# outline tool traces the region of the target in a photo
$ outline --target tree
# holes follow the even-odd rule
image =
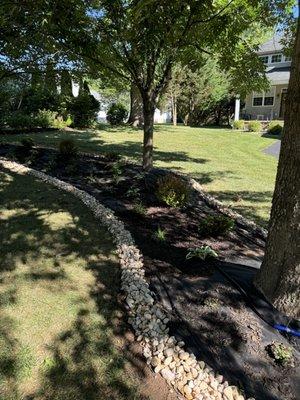
[[[72,79],[70,73],[67,69],[63,69],[61,72],[60,78],[61,94],[64,96],[68,97],[72,97],[73,96],[72,85]]]
[[[130,112],[129,117],[127,123],[135,127],[142,127],[144,122],[143,113],[143,104],[140,92],[138,88],[135,84],[131,84],[130,95]]]
[[[254,55],[256,48],[253,40],[245,40],[245,32],[251,31],[251,24],[257,27],[274,25],[285,13],[291,1],[285,0],[278,2],[271,0],[220,0],[212,2],[211,0],[184,0],[162,1],[156,0],[124,1],[97,0],[90,2],[79,0],[57,0],[52,7],[54,10],[48,20],[47,34],[53,35],[64,49],[80,56],[96,69],[101,69],[119,76],[138,87],[143,103],[144,125],[143,156],[143,166],[146,170],[152,167],[153,159],[153,126],[155,109],[160,96],[165,90],[171,78],[172,69],[176,62],[193,55],[195,51],[206,53],[208,49],[221,55],[220,60],[222,65],[233,66],[237,59],[247,61],[239,63],[239,69],[246,68],[241,74],[258,78],[263,70],[263,66]]]
[[[278,309],[290,316],[300,318],[300,94],[300,21],[298,17],[297,34],[294,49],[294,54],[292,62],[290,79],[288,88],[284,121],[284,132],[282,140],[275,187],[273,198],[265,256],[261,268],[256,277],[255,282],[257,286],[274,305]]]

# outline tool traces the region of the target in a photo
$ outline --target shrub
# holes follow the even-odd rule
[[[274,120],[269,123],[267,132],[270,134],[274,135],[278,135],[282,134],[283,130],[282,122],[280,121],[276,121]]]
[[[240,130],[244,130],[245,124],[244,120],[235,120],[232,125],[233,129]]]
[[[127,116],[128,113],[125,107],[120,103],[113,103],[109,108],[107,112],[107,116],[106,117],[108,122],[112,125],[118,125],[122,124],[125,120]]]
[[[276,342],[274,342],[267,346],[267,350],[272,358],[274,358],[277,363],[282,365],[284,366],[289,364],[293,365],[293,353],[291,348],[287,346],[286,346],[282,343]]]
[[[254,120],[256,121],[249,121],[248,126],[248,130],[251,132],[261,132],[262,130],[262,125],[260,121]]]
[[[230,231],[232,230],[234,226],[234,222],[231,218],[224,215],[219,215],[215,216],[208,216],[206,219],[202,220],[198,228],[199,229],[199,233],[204,236],[210,236],[214,237],[218,236],[225,235]]]
[[[38,127],[43,128],[54,127],[55,122],[57,113],[53,111],[44,109],[43,110],[39,110],[35,117],[35,125]]]
[[[31,156],[32,151],[34,144],[33,140],[30,138],[23,138],[20,142],[21,145],[17,147],[16,148],[14,153],[16,158],[21,162],[23,162]]]
[[[195,257],[204,260],[208,258],[217,258],[218,256],[218,254],[209,246],[202,246],[199,248],[192,248],[188,249],[188,252],[186,256],[186,259],[190,259]]]
[[[73,158],[75,158],[78,153],[78,149],[73,140],[67,140],[62,140],[59,144],[59,155],[60,155],[62,159],[66,159],[69,160]]]
[[[99,107],[99,102],[91,95],[87,93],[83,93],[76,97],[72,98],[68,103],[68,110],[73,118],[73,125],[77,127],[88,127],[92,125],[96,118]]]
[[[36,120],[34,116],[22,113],[23,112],[16,112],[7,117],[6,122],[9,127],[18,129],[27,128],[32,128],[36,127]]]
[[[190,190],[186,182],[182,179],[174,175],[170,174],[159,179],[157,183],[156,195],[159,200],[170,206],[175,208],[184,206],[188,201],[190,193]]]

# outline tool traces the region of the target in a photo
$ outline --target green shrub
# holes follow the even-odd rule
[[[248,130],[251,132],[261,132],[262,130],[262,125],[260,121],[254,120],[256,121],[249,121],[248,126]]]
[[[27,128],[32,128],[36,127],[36,120],[34,116],[20,112],[14,112],[14,113],[8,116],[6,120],[7,125],[12,128],[18,129]]]
[[[57,113],[53,111],[44,109],[43,110],[39,110],[35,117],[35,123],[37,127],[44,128],[53,127],[54,125]]]
[[[172,174],[169,174],[159,179],[157,184],[156,195],[159,200],[170,206],[175,208],[184,206],[188,201],[190,193],[190,190],[187,183],[182,179]]]
[[[73,125],[76,127],[90,127],[95,120],[99,109],[99,103],[93,96],[89,94],[84,92],[78,96],[71,99],[70,100],[67,107],[70,114],[71,114],[73,121]]]
[[[267,132],[270,134],[274,135],[278,135],[282,134],[283,130],[283,125],[282,121],[278,121],[274,120],[269,123]]]
[[[291,347],[286,346],[282,343],[278,342],[274,342],[267,346],[267,350],[272,358],[274,358],[277,363],[283,365],[283,366],[288,365],[288,364],[293,365],[293,352]]]
[[[113,103],[109,108],[107,112],[107,116],[106,117],[108,122],[112,125],[120,125],[124,122],[126,118],[128,113],[125,107],[120,103]]]
[[[187,252],[186,258],[187,260],[195,257],[204,260],[208,258],[216,258],[219,256],[218,255],[211,247],[206,245],[207,246],[202,246],[198,248],[192,248],[188,249],[188,254]]]
[[[18,161],[23,162],[27,160],[31,155],[34,144],[33,140],[30,138],[23,138],[20,142],[21,145],[15,148],[14,154]]]
[[[206,219],[202,220],[199,226],[199,233],[204,236],[210,236],[214,237],[218,236],[225,235],[230,231],[232,230],[234,226],[234,222],[231,218],[224,215],[218,215],[216,216],[208,216]]]
[[[74,159],[78,153],[78,149],[73,140],[66,139],[68,140],[62,140],[59,144],[59,154],[62,159],[66,159],[69,160],[73,158]]]
[[[245,124],[244,120],[235,120],[232,125],[233,129],[240,130],[244,130]]]

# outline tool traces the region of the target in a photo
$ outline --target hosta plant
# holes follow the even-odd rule
[[[207,246],[203,246],[196,248],[192,248],[188,249],[188,252],[186,256],[186,259],[197,258],[201,258],[199,259],[204,260],[208,258],[217,258],[218,256],[217,252],[214,251],[210,246],[206,245]]]

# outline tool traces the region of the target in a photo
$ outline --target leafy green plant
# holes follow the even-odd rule
[[[160,242],[165,242],[166,240],[166,234],[167,234],[166,230],[162,229],[163,228],[158,227],[156,231],[155,231],[153,236],[155,240],[159,241]]]
[[[37,127],[44,128],[52,127],[54,126],[57,114],[58,113],[50,110],[42,109],[44,110],[39,110],[37,114],[35,116],[35,123]]]
[[[17,129],[28,128],[32,128],[36,127],[36,119],[34,116],[20,112],[14,112],[6,118],[6,123],[9,127]]]
[[[293,364],[293,353],[292,348],[289,347],[279,342],[273,342],[266,347],[266,348],[271,357],[279,364],[284,366]]]
[[[59,155],[61,159],[64,159],[68,160],[73,159],[77,156],[78,152],[78,149],[73,140],[67,139],[66,140],[62,140],[59,144]]]
[[[117,183],[120,181],[122,173],[122,163],[120,161],[116,161],[111,167],[111,171],[113,176],[113,180]]]
[[[136,202],[133,207],[133,211],[138,214],[141,215],[145,216],[147,212],[147,208],[144,206],[142,202]]]
[[[248,126],[248,130],[251,132],[261,132],[262,130],[262,125],[260,121],[254,120],[253,121],[249,121]]]
[[[126,193],[126,197],[131,198],[132,198],[136,199],[140,197],[140,188],[136,187],[132,187],[128,189]]]
[[[245,124],[244,120],[235,120],[232,125],[233,129],[238,130],[244,130],[245,126]]]
[[[202,220],[198,228],[200,234],[204,236],[210,236],[214,237],[219,236],[224,236],[225,235],[234,228],[234,220],[227,216],[223,215],[217,215],[215,216],[209,216]]]
[[[282,121],[276,121],[274,120],[270,122],[268,126],[268,131],[267,129],[268,134],[277,135],[281,135],[283,131]]]
[[[112,103],[107,112],[107,116],[106,117],[108,122],[112,125],[120,125],[124,122],[126,118],[128,113],[125,107],[120,103]]]
[[[187,252],[186,258],[187,260],[193,258],[199,258],[202,260],[204,260],[208,258],[217,258],[218,256],[217,252],[214,251],[210,246],[206,245],[207,246],[203,246],[196,248],[192,248],[188,249],[188,254]]]
[[[156,195],[158,199],[171,207],[179,208],[185,205],[188,201],[190,194],[190,189],[187,183],[182,179],[172,174],[169,174],[159,179],[157,184]]]
[[[20,141],[21,145],[21,146],[16,147],[15,151],[14,152],[15,157],[21,162],[23,162],[28,159],[31,155],[34,145],[34,143],[32,139],[30,138],[24,138]]]

